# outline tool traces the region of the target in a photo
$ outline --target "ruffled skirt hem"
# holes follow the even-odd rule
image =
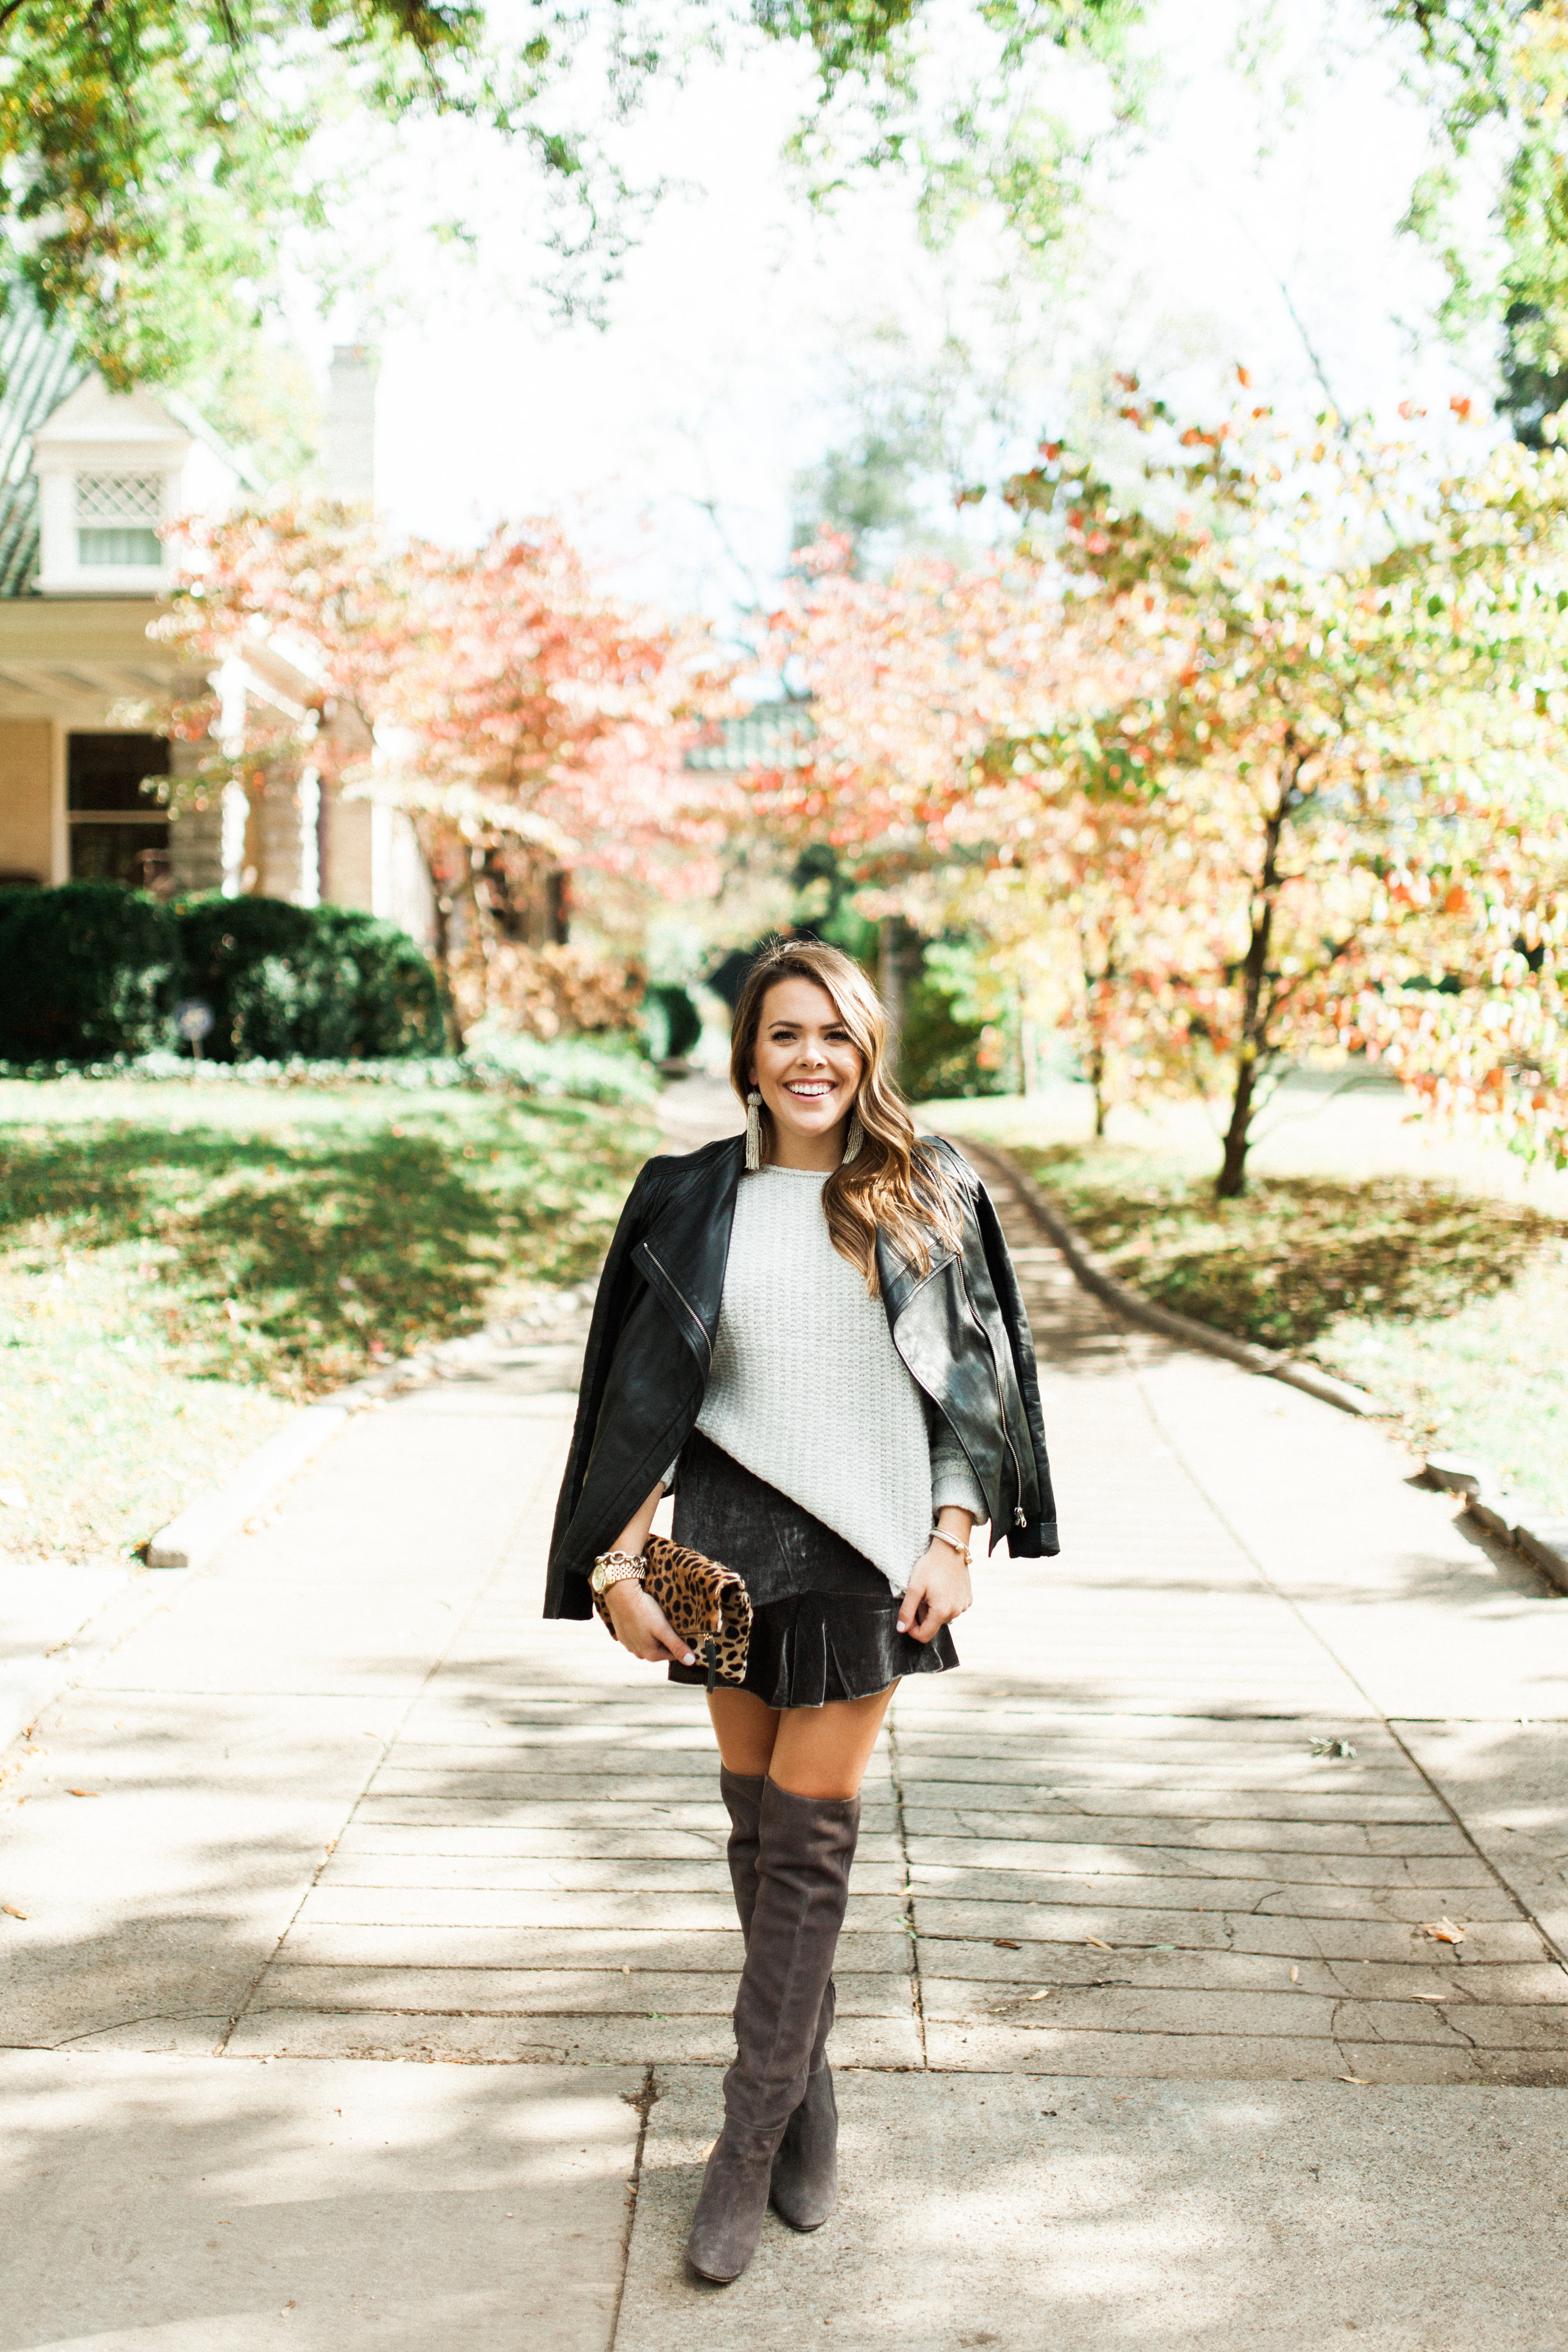
[[[874,1696],[904,1677],[956,1669],[959,1662],[949,1629],[944,1626],[928,1644],[897,1632],[897,1600],[883,1601],[832,1593],[802,1592],[755,1608],[743,1684],[720,1684],[718,1688],[744,1687],[772,1708],[820,1707],[824,1704]],[[670,1664],[670,1681],[706,1687],[706,1668]]]

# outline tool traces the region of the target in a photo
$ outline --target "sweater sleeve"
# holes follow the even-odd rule
[[[989,1509],[962,1446],[943,1415],[933,1412],[930,1450],[933,1503],[933,1515],[950,1505],[967,1510],[977,1523],[987,1520]]]

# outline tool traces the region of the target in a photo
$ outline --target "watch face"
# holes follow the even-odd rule
[[[602,1594],[605,1589],[605,1574],[602,1566],[596,1564],[591,1574],[590,1581],[591,1589],[597,1593]]]

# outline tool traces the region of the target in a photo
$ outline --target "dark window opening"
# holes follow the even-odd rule
[[[170,747],[165,738],[139,733],[81,733],[68,737],[68,803],[71,878],[110,881],[131,887],[167,893],[172,884],[169,819],[152,797],[141,789],[144,779],[169,774]]]
[[[170,770],[170,745],[165,738],[141,733],[83,733],[68,737],[68,807],[71,813],[133,812],[150,820],[158,814],[157,802],[141,789],[143,778],[166,776]]]

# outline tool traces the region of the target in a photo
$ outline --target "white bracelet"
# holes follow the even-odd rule
[[[973,1565],[967,1540],[962,1541],[934,1525],[931,1531],[933,1538],[947,1544],[958,1553],[967,1568]]]

